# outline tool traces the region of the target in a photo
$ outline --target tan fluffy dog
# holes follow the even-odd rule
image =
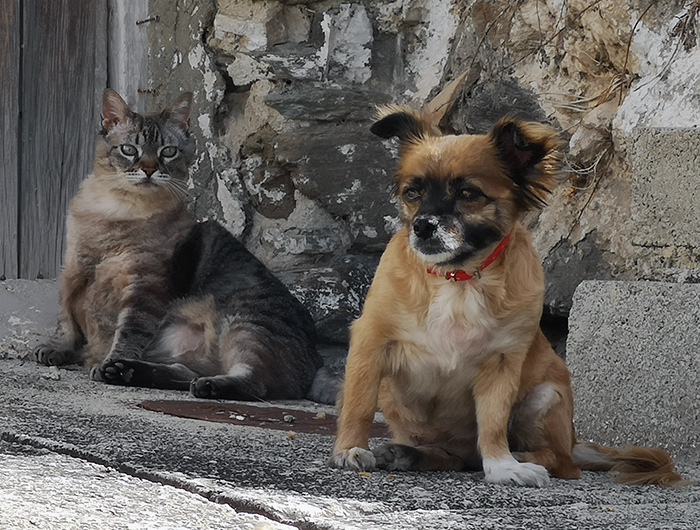
[[[486,135],[442,135],[416,112],[390,107],[371,129],[382,138],[399,137],[402,146],[396,176],[396,195],[400,203],[403,228],[389,241],[368,294],[361,317],[352,326],[339,425],[330,466],[359,470],[382,469],[458,470],[484,469],[486,482],[542,486],[549,482],[549,474],[561,478],[579,478],[581,469],[614,469],[623,481],[670,483],[680,480],[667,453],[658,449],[616,449],[577,443],[572,422],[573,400],[569,372],[539,329],[544,287],[540,259],[527,232],[518,221],[525,211],[541,206],[554,183],[559,161],[557,134],[547,126],[505,118]],[[378,407],[383,412],[396,442],[368,451],[368,429]]]

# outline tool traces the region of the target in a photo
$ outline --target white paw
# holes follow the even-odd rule
[[[549,475],[546,469],[542,466],[531,463],[522,463],[518,462],[510,455],[499,459],[483,459],[483,466],[485,473],[485,481],[490,483],[499,484],[510,484],[541,487],[549,484]]]
[[[370,471],[376,469],[376,461],[372,451],[358,447],[354,447],[348,450],[342,450],[332,455],[327,463],[332,467],[340,469],[349,469],[359,471]]]

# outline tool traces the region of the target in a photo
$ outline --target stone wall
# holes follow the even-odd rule
[[[195,91],[195,115],[192,121],[201,152],[189,183],[193,207],[199,217],[218,219],[285,280],[312,311],[325,341],[344,342],[348,320],[357,315],[378,257],[396,227],[397,215],[390,193],[396,144],[373,137],[368,130],[376,104],[402,101],[421,107],[440,97],[441,126],[453,132],[484,132],[501,115],[509,113],[554,124],[567,142],[567,171],[544,213],[527,217],[547,274],[546,311],[553,315],[567,316],[573,291],[582,279],[641,278],[688,281],[699,277],[697,229],[700,195],[686,196],[679,208],[694,210],[678,217],[686,230],[652,233],[639,228],[649,216],[666,215],[675,207],[675,195],[700,187],[700,175],[688,173],[682,185],[664,199],[648,198],[655,188],[654,163],[641,145],[647,145],[663,160],[663,138],[643,127],[696,127],[700,122],[700,53],[695,41],[697,1],[543,0],[393,0],[285,0],[150,0],[150,14],[160,18],[149,26],[151,109],[160,106],[182,90]],[[635,164],[645,176],[634,179]]]

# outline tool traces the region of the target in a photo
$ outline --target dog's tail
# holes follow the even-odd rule
[[[610,471],[616,475],[616,482],[637,485],[655,484],[663,486],[679,486],[692,483],[684,480],[674,469],[674,463],[670,455],[664,449],[629,446],[618,448],[603,446],[591,443],[578,443],[573,448],[572,457],[575,463],[585,470],[599,470]]]

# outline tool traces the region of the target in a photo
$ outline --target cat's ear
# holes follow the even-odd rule
[[[102,115],[102,125],[104,130],[107,131],[111,130],[116,124],[126,122],[131,113],[131,111],[128,106],[117,92],[112,89],[106,89],[103,95],[101,115]]]
[[[189,127],[189,120],[193,98],[193,95],[190,91],[181,95],[167,110],[168,120],[175,124],[183,130],[187,131]]]

